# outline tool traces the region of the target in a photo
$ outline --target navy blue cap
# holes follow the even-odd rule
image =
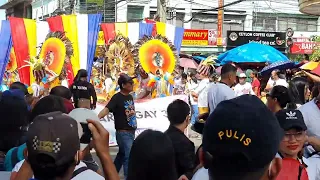
[[[210,115],[206,121],[203,133],[203,148],[205,152],[211,155],[209,159],[206,159],[206,162],[210,163],[213,168],[218,171],[221,170],[230,169],[234,172],[248,172],[264,168],[270,163],[277,153],[280,142],[283,136],[283,131],[277,119],[274,115],[265,105],[260,99],[255,96],[249,95],[243,95],[230,100],[222,101]]]

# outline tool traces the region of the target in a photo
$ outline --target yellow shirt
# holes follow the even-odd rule
[[[266,104],[267,102],[267,98],[266,97],[262,97],[260,98],[263,103]]]

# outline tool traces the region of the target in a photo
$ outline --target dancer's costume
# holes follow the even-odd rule
[[[119,89],[117,82],[118,77],[121,73],[125,73],[132,77],[135,76],[135,71],[134,66],[135,64],[133,56],[131,52],[132,46],[128,38],[124,36],[120,33],[118,33],[113,40],[111,40],[107,46],[107,50],[106,54],[107,58],[107,71],[110,73],[113,80],[113,84],[110,92],[106,92],[108,93],[108,99],[112,97]],[[134,80],[135,84],[137,84],[136,80]]]
[[[5,85],[9,86],[11,83],[19,81],[19,76],[17,70],[17,62],[14,49],[12,46],[10,53],[10,55],[8,63],[6,67],[6,71],[5,71],[3,80]],[[3,89],[5,89],[4,87]]]
[[[173,78],[171,75],[175,68],[178,63],[178,57],[176,53],[176,50],[174,46],[167,38],[160,35],[154,36],[145,36],[138,41],[134,47],[133,53],[136,63],[140,65],[146,73],[148,73],[150,79],[147,85],[148,87],[152,88],[152,98],[164,97],[170,95],[168,89],[169,84],[173,84]]]
[[[32,81],[40,81],[45,84],[49,85],[51,88],[55,86],[59,85],[60,81],[58,77],[63,74],[64,75],[68,73],[70,65],[70,59],[73,54],[73,50],[71,42],[66,36],[64,32],[57,31],[55,32],[51,32],[47,35],[46,39],[41,48],[40,54],[36,57],[30,57],[30,60],[25,61],[29,64],[25,66],[30,66],[30,70],[32,73]],[[20,67],[23,68],[24,66]]]

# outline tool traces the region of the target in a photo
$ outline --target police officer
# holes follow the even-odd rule
[[[97,97],[96,94],[94,87],[87,79],[88,75],[87,71],[83,69],[80,69],[74,79],[74,81],[70,88],[73,95],[73,100],[76,108],[78,107],[78,103],[81,98],[90,100],[91,104],[91,108],[94,109],[96,108]],[[92,102],[91,100],[92,98]]]

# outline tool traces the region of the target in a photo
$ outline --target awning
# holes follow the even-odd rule
[[[0,5],[0,9],[8,9],[13,7],[17,5],[18,4],[25,2],[28,2],[28,0],[9,0],[9,1],[1,6]]]
[[[226,48],[225,47],[209,46],[202,46],[204,47],[198,46],[182,46],[180,50],[180,52],[195,53],[210,53],[210,54],[222,52],[226,51]]]
[[[319,12],[320,4],[320,0],[299,0],[299,8],[300,12],[311,15],[320,15],[320,10]]]

